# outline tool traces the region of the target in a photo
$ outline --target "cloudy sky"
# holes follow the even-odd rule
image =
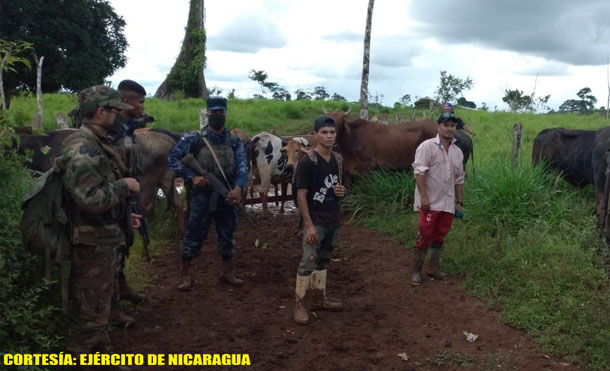
[[[483,101],[492,109],[508,110],[502,98],[506,89],[519,89],[529,94],[535,89],[536,96],[552,95],[548,104],[555,109],[566,99],[573,99],[581,88],[590,87],[600,106],[605,106],[608,93],[607,60],[610,47],[610,3],[606,0],[377,0],[373,11],[369,92],[381,98],[383,104],[390,106],[406,93],[414,97],[434,96],[442,69],[459,78],[472,77],[475,86],[463,96],[480,106]],[[337,93],[352,101],[358,101],[362,60],[363,38],[368,0],[206,0],[207,66],[205,73],[208,86],[223,89],[225,95],[234,88],[238,97],[246,98],[260,92],[258,85],[247,78],[250,69],[263,70],[269,75],[268,80],[276,82],[293,93],[296,89],[312,90],[317,86],[324,86],[329,94]],[[171,68],[179,52],[188,14],[188,0],[111,0],[113,7],[127,22],[125,33],[130,45],[127,51],[128,65],[110,78],[115,87],[121,79],[128,78],[141,82],[150,94],[154,93]]]

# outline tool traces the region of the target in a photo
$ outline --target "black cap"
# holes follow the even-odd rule
[[[326,115],[322,115],[317,118],[314,123],[314,129],[316,132],[321,128],[327,126],[335,128],[336,127],[336,123],[334,118],[330,116]]]
[[[227,102],[226,98],[220,97],[208,97],[206,101],[206,106],[208,111],[217,110],[227,110]]]
[[[443,112],[439,117],[437,123],[440,124],[450,121],[452,121],[456,123],[458,123],[456,116],[455,116],[450,112]]]

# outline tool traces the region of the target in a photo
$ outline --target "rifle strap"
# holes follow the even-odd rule
[[[229,190],[233,189],[232,188],[229,181],[225,174],[215,153],[215,152],[210,144],[207,139],[203,136],[201,136],[201,137],[213,156],[215,162],[226,183]]]

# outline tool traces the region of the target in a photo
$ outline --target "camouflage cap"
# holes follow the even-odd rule
[[[99,107],[113,107],[119,109],[133,109],[132,106],[122,102],[119,93],[115,90],[109,87],[102,85],[96,85],[82,90],[79,94],[79,107],[83,114],[96,110]]]

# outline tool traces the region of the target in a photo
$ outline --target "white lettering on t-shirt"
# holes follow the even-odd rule
[[[337,175],[329,174],[324,180],[324,186],[320,188],[320,190],[314,194],[313,199],[313,201],[316,201],[322,203],[324,202],[326,194],[330,188],[331,188],[335,185],[338,185],[338,177]]]

